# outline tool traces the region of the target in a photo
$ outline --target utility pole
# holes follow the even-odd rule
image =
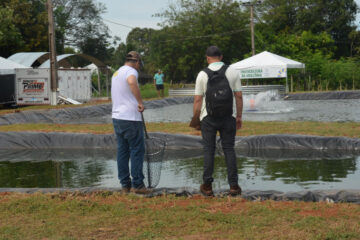
[[[261,3],[261,1],[252,1],[254,2],[248,1],[250,2],[242,2],[241,4],[244,6],[250,6],[250,19],[251,37],[252,55],[255,55],[255,50],[254,33],[254,21],[253,12],[254,6],[262,4]]]
[[[56,105],[57,103],[57,91],[58,87],[57,68],[56,50],[55,39],[54,21],[53,14],[53,9],[52,0],[47,0],[48,23],[48,34],[49,42],[50,62],[50,69],[51,89],[51,105]]]

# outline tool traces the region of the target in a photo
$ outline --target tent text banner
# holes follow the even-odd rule
[[[283,67],[265,67],[261,68],[255,68],[241,69],[240,71],[240,75],[241,79],[247,79],[266,78],[286,78],[287,76],[287,69]]]

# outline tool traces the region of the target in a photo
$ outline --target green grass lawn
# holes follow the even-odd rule
[[[247,201],[241,198],[207,198],[197,195],[190,198],[170,196],[147,198],[131,195],[124,195],[117,193],[100,192],[95,194],[78,194],[70,193],[38,194],[0,193],[0,239],[205,239],[285,239],[289,240],[310,239],[359,239],[360,233],[360,206],[355,204],[339,204],[292,202],[276,202],[272,201],[254,202]]]
[[[263,135],[272,134],[297,134],[323,136],[339,136],[355,138],[359,138],[360,134],[360,124],[353,122],[340,123],[334,122],[243,122],[242,129],[237,131],[237,136]],[[4,125],[0,126],[0,131],[28,131],[51,132],[78,132],[83,133],[106,134],[114,133],[112,124],[30,124],[17,124],[15,125]],[[148,132],[162,132],[174,134],[181,134],[200,135],[200,131],[197,131],[189,127],[187,123],[175,123],[148,123],[146,124]]]

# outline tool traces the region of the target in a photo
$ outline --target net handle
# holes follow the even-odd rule
[[[146,153],[145,155],[146,159],[147,172],[148,176],[148,188],[151,188],[152,182],[151,184],[150,168],[149,157]],[[141,112],[141,116],[144,128],[145,135],[146,139],[149,139],[148,133],[147,133],[145,121],[143,116],[143,112]],[[146,148],[149,147],[147,146],[147,142],[145,140]]]
[[[146,127],[145,121],[143,116],[143,112],[141,112],[141,116],[144,128],[145,135],[146,139],[150,139],[149,138]]]

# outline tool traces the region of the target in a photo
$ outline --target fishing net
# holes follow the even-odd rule
[[[159,138],[151,137],[146,136],[148,137],[145,140],[145,152],[143,168],[143,172],[145,177],[144,181],[145,185],[149,188],[154,188],[159,184],[161,172],[162,162],[164,155],[165,148],[166,144],[164,140]]]

